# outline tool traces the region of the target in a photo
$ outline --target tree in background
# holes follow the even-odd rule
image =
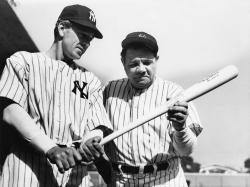
[[[199,172],[200,168],[200,164],[195,162],[194,161],[192,157],[190,156],[185,156],[181,157],[181,164],[184,171],[185,172]]]
[[[244,162],[244,166],[247,170],[246,169],[246,173],[250,173],[250,158],[247,158]]]

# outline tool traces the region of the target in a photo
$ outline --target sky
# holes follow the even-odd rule
[[[155,36],[158,42],[159,50],[158,74],[162,77],[176,82],[185,88],[188,87],[227,65],[232,64],[239,68],[240,74],[238,78],[208,94],[194,101],[200,115],[204,130],[198,140],[198,144],[193,154],[194,160],[204,165],[219,164],[233,167],[237,169],[243,169],[245,159],[250,157],[250,85],[250,69],[249,65],[250,55],[250,0],[244,0],[137,0],[86,0],[82,1],[76,0],[15,0],[17,6],[12,6],[14,10],[37,46],[42,51],[46,50],[51,46],[53,39],[53,31],[56,20],[64,6],[77,3],[90,7],[95,13],[97,20],[97,26],[104,36],[102,40],[95,39],[85,54],[78,63],[86,67],[93,72],[105,83],[110,80],[124,77],[125,75],[120,59],[121,42],[129,32],[140,31],[145,31]]]

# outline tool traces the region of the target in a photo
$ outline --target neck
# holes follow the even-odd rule
[[[64,55],[62,47],[62,42],[60,41],[56,41],[58,42],[54,42],[50,48],[51,49],[49,49],[45,52],[47,56],[48,56],[53,59],[63,61],[67,63],[67,64],[71,64],[74,62],[72,61],[74,60],[70,59]]]

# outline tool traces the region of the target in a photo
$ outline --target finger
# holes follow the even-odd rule
[[[186,111],[189,109],[187,107],[179,105],[175,105],[173,106],[172,106],[168,109],[170,110],[177,111],[175,110]]]
[[[168,117],[168,120],[172,122],[178,122],[176,118],[172,117]]]
[[[103,147],[99,144],[101,141],[101,137],[97,136],[98,137],[94,137],[93,142],[93,146],[95,149],[99,154],[96,156],[100,157],[99,156],[104,154],[104,152]]]
[[[179,101],[175,103],[174,106],[181,106],[187,108],[188,108],[188,103],[186,102],[181,102]]]
[[[98,158],[99,156],[100,158],[100,154],[97,148],[96,150],[96,147],[98,147],[98,143],[94,142],[96,143],[88,144],[88,146],[87,144],[88,148],[93,156]]]
[[[179,118],[173,117],[169,117],[168,120],[172,122],[175,122],[179,124],[184,124],[186,120],[186,118]]]
[[[79,148],[78,151],[81,155],[82,159],[86,160],[87,158],[87,156],[85,152],[84,152],[82,148]]]
[[[70,168],[73,168],[76,164],[74,159],[72,155],[71,157],[68,157],[67,160]]]
[[[186,121],[187,117],[187,115],[180,113],[175,113],[168,115],[167,118],[169,121],[175,121],[179,123],[184,122],[182,121]]]
[[[187,115],[182,113],[174,113],[174,114],[169,116],[170,118],[174,118],[178,120],[185,120],[187,117]]]
[[[175,130],[180,131],[184,129],[185,129],[186,126],[185,123],[181,123],[174,121],[172,121],[173,126]]]
[[[63,165],[60,160],[56,160],[55,163],[57,166],[60,173],[64,173],[65,171]]]
[[[87,162],[81,161],[81,165],[87,166],[93,164],[95,163],[93,161]]]
[[[101,137],[97,136],[93,138],[92,142],[95,143],[100,143],[101,139]]]
[[[82,149],[82,152],[86,153],[84,154],[87,161],[90,161],[94,159],[94,158],[91,152],[88,147],[84,144],[82,145],[81,145],[80,149]]]
[[[104,150],[102,146],[98,143],[94,143],[93,145],[97,151],[98,151],[100,155],[103,155],[104,154]]]
[[[84,161],[88,161],[88,157],[84,150],[80,147],[79,147],[78,151],[80,154],[82,158],[81,163],[84,159]]]
[[[72,148],[73,154],[74,157],[76,161],[81,161],[82,159],[82,157],[80,153],[74,148]]]
[[[61,162],[65,171],[66,171],[70,168],[70,164],[69,164],[67,159],[65,158],[66,159],[62,159]]]
[[[67,157],[66,158],[70,168],[74,167],[76,165],[73,154],[73,149],[69,148],[71,149],[67,151]]]
[[[176,113],[182,113],[186,115],[188,114],[188,109],[184,107],[180,106],[172,106],[174,107],[170,107],[168,111],[168,115],[172,115]]]

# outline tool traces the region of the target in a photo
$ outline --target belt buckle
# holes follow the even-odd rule
[[[144,166],[143,165],[139,165],[139,167],[138,178],[143,178],[145,176],[144,171]]]
[[[155,163],[152,165],[154,169],[152,174],[155,175],[156,175],[158,168],[157,164]]]
[[[121,167],[122,167],[122,164],[118,164],[118,166],[117,166],[119,171],[123,176],[124,174]]]

